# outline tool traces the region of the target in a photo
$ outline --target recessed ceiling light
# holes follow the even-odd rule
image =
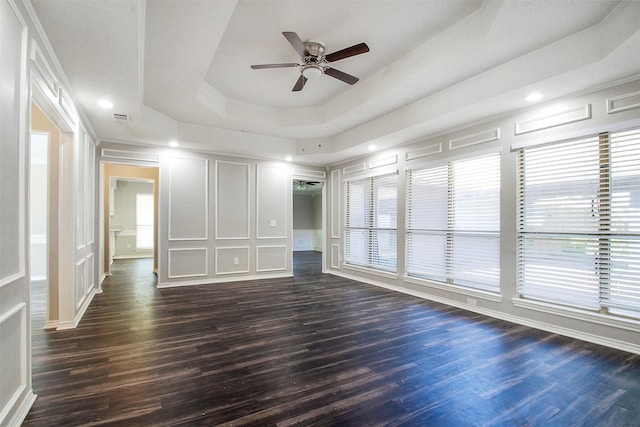
[[[98,105],[103,108],[108,109],[113,108],[114,104],[110,101],[106,99],[101,99],[103,100],[98,101]]]
[[[539,100],[543,98],[543,96],[541,93],[537,92],[533,92],[526,97],[525,100],[529,102],[534,102]]]
[[[369,151],[374,151],[378,148],[374,145],[369,145],[368,148]]]
[[[171,147],[178,147],[179,145],[179,143],[178,142],[174,140],[175,141],[170,141],[169,144]]]
[[[292,161],[292,156],[287,156],[286,155],[285,160],[289,162]]]

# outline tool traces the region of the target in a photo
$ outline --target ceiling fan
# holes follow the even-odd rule
[[[308,41],[304,43],[296,32],[282,32],[284,36],[298,53],[300,56],[301,64],[295,63],[285,63],[269,64],[251,65],[252,69],[284,68],[291,67],[300,67],[300,75],[292,90],[293,92],[301,91],[309,78],[315,78],[325,74],[351,85],[355,84],[359,79],[356,77],[343,72],[329,66],[330,63],[353,56],[369,52],[369,47],[364,43],[357,44],[330,54],[325,55],[325,47],[321,43]]]

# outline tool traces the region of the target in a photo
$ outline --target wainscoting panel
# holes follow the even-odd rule
[[[22,303],[0,315],[0,342],[2,346],[1,361],[2,376],[1,377],[2,381],[0,389],[0,425],[6,425],[4,421],[9,411],[16,403],[27,386],[26,381],[27,375],[26,366],[23,362],[26,358],[26,304]]]
[[[84,258],[76,263],[75,276],[75,291],[74,293],[76,301],[76,309],[79,309],[82,305],[86,296],[86,292],[85,267],[86,259]]]
[[[171,279],[207,276],[208,272],[207,253],[207,248],[177,248],[168,250],[168,278]]]
[[[186,158],[175,157],[170,159],[169,172],[169,211],[168,216],[169,240],[206,240],[208,233],[208,160],[204,159]]]
[[[337,244],[332,244],[331,247],[331,267],[335,269],[339,269],[340,267],[340,246]]]
[[[284,245],[276,245],[272,246],[256,246],[256,272],[282,271],[287,269],[287,247]]]
[[[331,238],[340,238],[340,230],[341,226],[340,222],[341,196],[341,189],[340,170],[335,170],[331,172]]]
[[[216,227],[215,231],[216,239],[220,240],[227,239],[249,239],[249,195],[250,184],[249,179],[250,165],[243,163],[237,163],[222,161],[216,161],[216,201],[215,205],[216,213]]]
[[[215,274],[219,275],[241,273],[249,273],[249,246],[242,246],[240,247],[219,247],[215,249]]]
[[[290,211],[292,202],[289,193],[291,184],[288,175],[288,171],[280,167],[265,165],[257,165],[257,172],[256,194],[257,202],[256,225],[258,239],[277,238],[286,238],[288,229],[287,220],[287,212]]]

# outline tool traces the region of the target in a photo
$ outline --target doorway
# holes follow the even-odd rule
[[[324,205],[324,189],[325,185],[324,181],[309,179],[294,179],[292,184],[293,204],[293,254],[294,276],[297,269],[304,267],[305,272],[311,270],[319,273],[324,270]]]
[[[100,231],[102,255],[100,259],[101,281],[111,274],[110,269],[114,259],[139,258],[153,258],[153,272],[157,274],[158,268],[158,191],[159,171],[158,167],[151,167],[103,162],[101,166],[101,194],[100,223],[102,227]]]
[[[52,329],[57,327],[59,320],[59,283],[58,279],[59,267],[58,251],[59,195],[59,157],[62,132],[36,104],[32,102],[31,111],[30,160],[30,195],[29,217],[30,227],[31,278],[30,276],[32,320],[34,327],[39,328]]]

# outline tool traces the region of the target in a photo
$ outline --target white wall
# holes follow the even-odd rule
[[[507,117],[438,136],[399,149],[382,152],[332,167],[329,173],[328,216],[330,220],[327,232],[330,272],[515,322],[625,350],[640,353],[640,322],[592,313],[528,303],[517,297],[516,282],[516,194],[516,152],[511,149],[511,145],[555,140],[634,125],[640,127],[640,79],[586,95],[570,97],[530,108]],[[404,268],[405,183],[404,173],[407,168],[488,152],[501,152],[501,294],[497,295],[457,288],[444,284],[406,279]],[[344,180],[354,177],[375,175],[394,171],[398,172],[398,217],[397,250],[398,270],[396,275],[381,274],[371,270],[353,268],[342,263],[342,227],[344,215],[342,187]]]
[[[60,197],[58,220],[55,231],[50,230],[50,234],[64,236],[54,243],[48,242],[59,262],[55,269],[59,286],[59,318],[54,327],[75,327],[97,291],[95,272],[94,240],[95,234],[95,150],[94,139],[81,120],[65,84],[66,80],[53,52],[47,50],[49,45],[29,3],[0,0],[0,85],[2,89],[2,125],[0,130],[0,292],[0,358],[2,365],[0,372],[0,425],[20,425],[34,401],[31,378],[30,302],[29,281],[31,270],[29,259],[29,180],[30,160],[27,154],[32,100],[38,105],[63,133],[54,151],[60,155],[53,163],[60,164],[59,188],[49,192]]]
[[[272,277],[292,276],[291,254],[292,250],[292,165],[282,163],[188,152],[176,149],[166,150],[103,143],[99,161],[133,162],[141,166],[154,165],[160,167],[159,208],[159,245],[158,287],[179,286]],[[311,168],[315,173],[324,174],[321,168]]]

